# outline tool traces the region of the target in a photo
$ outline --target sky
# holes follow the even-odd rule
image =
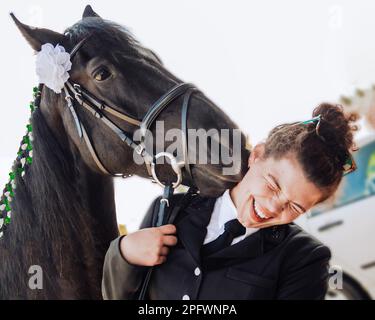
[[[337,102],[341,95],[351,95],[358,88],[365,89],[375,83],[375,42],[373,37],[375,29],[375,2],[370,0],[348,1],[319,0],[315,1],[277,0],[256,1],[242,0],[223,1],[219,0],[180,0],[94,1],[66,0],[57,5],[57,1],[39,1],[1,0],[0,5],[0,29],[2,42],[0,46],[1,75],[0,80],[1,95],[0,114],[0,183],[5,184],[29,116],[28,104],[32,96],[32,87],[36,85],[35,60],[32,50],[20,34],[9,16],[12,11],[22,22],[35,26],[48,28],[60,32],[80,19],[86,4],[90,4],[101,17],[126,25],[141,43],[157,53],[169,70],[185,81],[194,83],[233,119],[245,133],[249,134],[253,144],[262,140],[275,125],[282,123],[310,119],[313,108],[323,101]],[[119,223],[125,223],[129,231],[136,229],[149,204],[162,190],[158,186],[140,178],[116,179],[116,204]],[[368,130],[362,130],[361,135],[369,135]]]

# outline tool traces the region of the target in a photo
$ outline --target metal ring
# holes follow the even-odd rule
[[[151,172],[154,179],[160,186],[164,188],[165,186],[158,178],[156,174],[155,168],[156,164],[156,160],[161,157],[165,157],[169,159],[170,160],[170,164],[174,172],[176,173],[177,177],[177,181],[172,183],[172,188],[176,188],[181,184],[182,180],[182,176],[181,167],[185,164],[178,163],[177,160],[171,153],[167,152],[161,152],[154,156],[154,160],[151,163]]]

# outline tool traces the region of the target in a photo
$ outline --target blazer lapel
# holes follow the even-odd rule
[[[181,241],[185,248],[190,254],[199,266],[201,263],[200,251],[207,232],[207,226],[210,220],[216,199],[217,198],[202,198],[198,196],[201,199],[196,199],[183,210],[184,215],[176,224],[178,240]]]

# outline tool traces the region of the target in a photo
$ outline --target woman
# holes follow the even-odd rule
[[[216,199],[195,195],[177,216],[174,223],[150,229],[153,214],[158,210],[158,200],[154,202],[145,217],[140,230],[123,237],[118,238],[112,242],[105,259],[102,288],[104,299],[137,299],[149,266],[155,266],[147,293],[148,299],[323,299],[327,290],[328,266],[330,255],[329,249],[292,222],[314,206],[330,197],[337,189],[344,173],[355,169],[350,152],[353,148],[353,117],[346,117],[339,106],[322,104],[313,111],[313,119],[303,122],[281,125],[273,129],[264,143],[255,146],[249,158],[249,169],[241,182]]]

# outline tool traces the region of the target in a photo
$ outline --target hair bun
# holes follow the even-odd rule
[[[340,160],[338,161],[345,163],[350,151],[355,150],[355,147],[353,133],[359,128],[351,123],[355,122],[358,118],[358,115],[354,113],[345,114],[342,105],[335,105],[327,103],[323,103],[314,109],[313,113],[313,117],[320,115],[320,123],[317,132],[320,137],[322,137],[326,144],[331,148],[332,152],[336,154]]]

